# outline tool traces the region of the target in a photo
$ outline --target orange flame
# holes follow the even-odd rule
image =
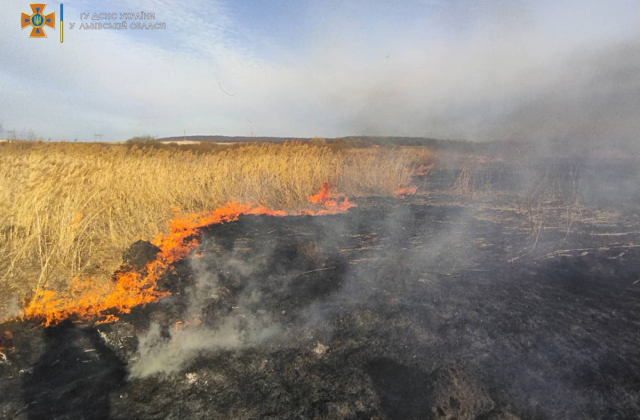
[[[403,188],[402,188],[394,192],[394,197],[399,198],[403,198],[407,196],[408,195],[412,195],[416,193],[417,189],[415,186],[411,186]]]
[[[70,292],[66,294],[46,289],[36,291],[35,295],[28,305],[22,310],[22,317],[42,320],[44,326],[54,325],[66,319],[81,320],[97,319],[97,323],[108,323],[118,320],[117,314],[129,313],[135,306],[156,302],[170,293],[156,290],[157,282],[172,264],[189,256],[199,243],[198,238],[201,228],[210,225],[235,221],[242,215],[257,215],[284,216],[289,213],[250,204],[240,204],[231,202],[213,211],[182,215],[176,214],[175,218],[169,222],[169,234],[158,234],[152,243],[161,249],[155,260],[148,263],[141,272],[135,271],[123,271],[117,273],[116,281],[111,283],[100,282],[92,278],[82,280],[75,277],[70,286]],[[323,183],[319,193],[309,197],[309,202],[324,206],[319,210],[307,210],[288,214],[293,215],[324,215],[344,212],[355,205],[342,195],[330,199],[329,184]]]
[[[345,212],[350,208],[355,206],[355,204],[351,203],[344,195],[340,194],[336,197],[331,197],[330,192],[331,185],[328,182],[322,183],[320,191],[316,194],[309,196],[308,200],[310,203],[323,205],[326,208],[312,213],[304,212],[298,213],[298,215],[302,215],[306,214],[317,215],[329,214]]]
[[[416,169],[414,173],[414,175],[423,176],[428,175],[432,168],[434,167],[435,163],[432,163],[428,165],[419,165]]]
[[[308,199],[309,202],[315,204],[321,204],[325,202],[325,201],[329,199],[329,190],[330,186],[329,183],[325,182],[323,183],[322,183],[320,191],[317,194],[309,196]]]

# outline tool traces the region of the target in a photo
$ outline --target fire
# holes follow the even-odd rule
[[[288,213],[250,204],[240,204],[232,202],[212,211],[183,215],[177,214],[169,223],[169,234],[160,234],[151,242],[161,249],[154,261],[149,262],[141,272],[135,271],[118,272],[116,280],[110,284],[90,278],[84,279],[74,278],[71,283],[69,294],[44,289],[36,291],[34,297],[22,311],[22,317],[41,320],[44,326],[54,325],[66,319],[79,320],[97,320],[96,323],[108,323],[118,320],[117,314],[128,313],[135,307],[155,302],[170,294],[156,289],[158,281],[173,263],[185,258],[198,246],[201,228],[211,225],[235,221],[242,215],[264,215],[275,216],[298,215],[324,215],[344,212],[355,205],[342,195],[331,197],[329,183],[323,183],[320,192],[309,197],[310,203],[322,205],[321,210],[305,210],[293,213]]]
[[[314,212],[308,212],[304,211],[296,214],[297,215],[304,215],[308,214],[313,215],[317,215],[332,214],[344,212],[350,208],[355,206],[355,204],[350,202],[347,197],[339,193],[336,197],[331,197],[330,190],[331,187],[329,183],[322,183],[320,191],[316,194],[308,197],[308,202],[315,204],[320,204],[324,206],[324,209]]]
[[[329,190],[330,186],[328,183],[324,182],[325,183],[322,183],[320,191],[317,194],[309,196],[308,199],[309,202],[315,204],[319,204],[323,203],[329,199]]]
[[[174,324],[174,329],[173,327],[174,332],[176,332],[180,329],[185,329],[191,325],[193,324],[189,321],[181,322],[183,321],[176,321]],[[194,322],[194,325],[199,325],[199,319],[198,322]]]
[[[424,176],[428,175],[431,170],[434,166],[436,164],[432,163],[428,165],[419,165],[416,169],[413,175]]]
[[[403,198],[407,196],[408,195],[412,195],[416,193],[417,189],[415,186],[411,186],[403,188],[402,188],[394,192],[394,197],[399,198]]]

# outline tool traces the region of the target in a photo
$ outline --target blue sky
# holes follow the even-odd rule
[[[65,43],[59,44],[59,28],[47,29],[48,39],[28,39],[28,30],[19,30],[19,13],[30,11],[27,1],[3,0],[0,28],[0,120],[4,130],[30,131],[54,140],[92,140],[96,132],[111,140],[124,140],[132,136],[146,134],[162,136],[204,134],[298,136],[336,136],[358,134],[432,136],[454,138],[484,139],[497,136],[496,124],[551,91],[576,72],[575,64],[638,40],[640,12],[637,0],[548,0],[534,1],[509,0],[312,1],[238,0],[234,1],[174,0],[71,0],[65,3]],[[135,12],[154,12],[157,21],[167,23],[166,31],[79,31],[80,13]],[[48,3],[47,12],[59,11],[59,3]]]

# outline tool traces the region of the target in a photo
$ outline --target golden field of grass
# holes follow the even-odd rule
[[[42,286],[63,291],[73,277],[92,277],[99,281],[108,281],[121,262],[122,254],[133,242],[141,238],[149,239],[166,230],[176,208],[185,213],[211,210],[230,201],[260,204],[276,210],[296,210],[308,207],[307,197],[318,191],[323,182],[329,182],[336,190],[349,196],[388,195],[407,185],[416,166],[433,162],[434,156],[428,149],[419,147],[379,147],[337,148],[324,145],[293,142],[282,144],[249,144],[201,152],[178,148],[130,147],[125,145],[16,142],[0,144],[0,318],[12,315],[17,302],[28,298],[32,291]]]

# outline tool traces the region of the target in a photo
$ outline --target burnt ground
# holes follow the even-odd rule
[[[178,264],[161,285],[174,293],[162,301],[125,315],[117,323],[100,325],[65,323],[45,330],[28,323],[5,323],[2,345],[7,359],[0,359],[0,418],[9,419],[461,419],[637,419],[640,413],[640,219],[633,211],[538,199],[536,206],[506,191],[452,194],[453,183],[439,193],[428,187],[405,199],[365,198],[346,214],[316,217],[286,217],[246,216],[233,223],[206,228],[196,256]]]

